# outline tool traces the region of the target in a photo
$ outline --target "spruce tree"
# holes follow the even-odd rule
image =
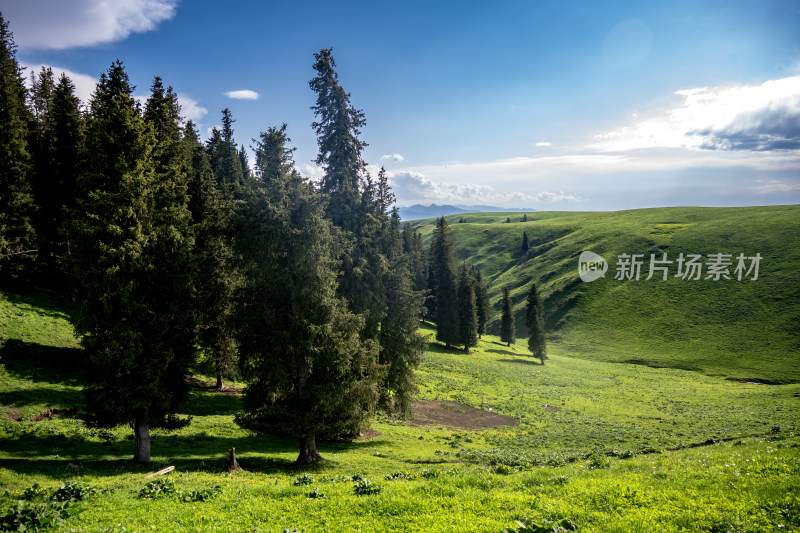
[[[428,285],[428,278],[427,267],[421,235],[408,224],[404,224],[402,232],[404,253],[409,256],[414,291],[426,292]]]
[[[523,214],[522,222],[527,222],[527,214]]]
[[[317,119],[312,125],[316,132],[319,152],[315,162],[326,171],[320,183],[321,191],[330,195],[331,199],[327,207],[328,216],[336,226],[354,232],[360,223],[359,208],[366,170],[366,164],[362,158],[362,151],[368,145],[358,138],[366,121],[363,112],[352,107],[349,94],[340,85],[331,48],[314,53],[315,58],[314,69],[317,75],[308,83],[317,96],[316,102],[312,109]]]
[[[84,133],[84,118],[80,110],[80,102],[75,93],[74,83],[63,73],[54,88],[53,97],[48,119],[52,157],[52,168],[49,198],[56,200],[50,202],[49,218],[40,217],[43,223],[51,226],[54,230],[50,247],[51,259],[59,283],[70,273],[69,259],[71,216],[75,212],[78,175],[82,172],[86,160]]]
[[[530,247],[529,238],[528,240],[527,232],[523,232],[523,236],[521,248],[521,251],[523,255],[528,252],[528,251]]]
[[[459,268],[457,293],[458,309],[459,332],[460,343],[464,345],[464,351],[469,354],[469,347],[477,345],[478,335],[478,327],[477,308],[474,279],[465,263]]]
[[[336,273],[338,266],[331,224],[324,216],[324,198],[292,168],[287,172],[268,166],[258,152],[292,154],[283,147],[267,146],[268,142],[281,138],[280,130],[270,129],[256,146],[256,176],[273,176],[254,182],[247,190],[244,235],[240,242],[245,260],[247,285],[243,292],[244,306],[240,321],[240,339],[244,373],[250,381],[245,392],[245,410],[236,417],[237,424],[263,433],[287,435],[299,439],[301,449],[296,463],[309,463],[322,459],[316,447],[316,437],[358,433],[376,407],[381,371],[378,362],[378,343],[362,337],[364,318],[348,310],[346,302],[336,295]],[[279,166],[289,165],[290,159],[278,159]]]
[[[193,123],[189,120],[184,129],[183,139],[185,163],[188,172],[190,197],[189,206],[193,221],[192,227],[195,238],[194,280],[195,306],[198,323],[198,340],[200,345],[202,360],[213,362],[216,378],[215,388],[222,390],[225,376],[236,374],[237,345],[234,333],[235,294],[242,282],[233,244],[235,233],[235,205],[231,194],[224,193],[211,168],[207,153],[200,141]]]
[[[74,208],[76,181],[84,155],[82,118],[79,109],[79,99],[74,95],[75,87],[63,73],[56,84],[51,69],[43,67],[39,74],[33,74],[30,102],[34,120],[30,143],[33,159],[33,191],[39,209],[36,226],[38,241],[38,257],[40,281],[62,287],[65,281],[66,260],[69,247],[69,214]]]
[[[135,461],[148,462],[150,458],[150,427],[175,411],[188,395],[184,377],[193,352],[193,343],[188,259],[191,240],[186,233],[189,216],[186,208],[185,183],[178,167],[156,145],[156,136],[169,145],[165,128],[158,132],[142,117],[140,107],[132,96],[133,89],[121,63],[116,61],[102,74],[91,101],[87,126],[87,143],[89,155],[85,172],[78,179],[78,201],[73,223],[75,294],[78,310],[73,322],[85,348],[91,383],[85,390],[87,408],[97,424],[105,425],[131,423],[135,430]],[[174,117],[175,110],[166,105],[159,112]]]
[[[382,319],[379,338],[381,347],[379,362],[386,367],[386,379],[382,392],[382,404],[385,409],[397,412],[404,416],[409,415],[412,397],[417,390],[414,376],[414,372],[421,362],[421,356],[425,348],[425,339],[418,331],[420,318],[425,298],[425,293],[414,288],[414,273],[415,255],[404,251],[404,244],[400,229],[400,219],[395,207],[390,216],[388,225],[384,229],[384,253],[389,266],[384,283],[386,294],[387,308]]]
[[[447,347],[460,342],[459,329],[457,290],[457,275],[455,263],[455,247],[452,232],[445,219],[442,217],[437,220],[437,225],[433,232],[430,251],[430,258],[429,277],[432,289],[430,298],[433,302],[433,319],[437,326],[437,340],[444,342]]]
[[[243,178],[247,172],[242,167],[242,161],[234,136],[233,126],[234,120],[230,110],[226,108],[222,112],[222,129],[214,128],[207,144],[207,149],[214,174],[218,181],[222,190],[225,194],[235,198],[239,197]]]
[[[546,342],[543,315],[543,308],[536,284],[532,283],[527,299],[526,312],[526,325],[529,337],[528,342],[528,348],[534,356],[540,359],[542,366],[547,358],[546,351]]]
[[[370,338],[378,338],[380,323],[387,304],[383,283],[386,277],[386,260],[380,251],[381,227],[387,222],[385,200],[381,200],[378,185],[370,179],[361,151],[368,145],[358,137],[365,122],[364,113],[351,105],[350,96],[340,85],[331,49],[324,49],[315,54],[314,68],[316,75],[308,84],[317,97],[313,110],[317,120],[312,125],[317,135],[318,155],[315,162],[326,171],[320,182],[320,191],[330,196],[325,213],[335,226],[341,229],[341,270],[338,293],[347,300],[352,312],[365,315],[366,323],[365,335]]]
[[[477,328],[478,338],[487,333],[487,326],[490,317],[491,307],[488,294],[488,290],[485,284],[480,270],[475,270],[474,279],[476,300]]]
[[[31,181],[32,164],[28,143],[29,124],[33,121],[26,104],[26,91],[19,65],[16,58],[16,47],[7,23],[0,13],[0,275],[5,278],[17,276],[32,265],[37,250],[34,226],[36,210]]]
[[[501,302],[501,342],[506,342],[509,347],[515,342],[515,328],[513,310],[509,289],[506,286],[503,290],[503,296]]]

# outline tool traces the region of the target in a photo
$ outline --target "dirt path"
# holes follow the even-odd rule
[[[520,423],[515,418],[476,408],[453,401],[437,400],[419,400],[413,403],[413,418],[407,422],[413,426],[440,425],[452,430],[465,429],[483,429],[500,426],[515,426]]]

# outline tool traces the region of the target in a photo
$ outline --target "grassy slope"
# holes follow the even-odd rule
[[[96,431],[72,416],[37,422],[15,422],[0,416],[0,488],[11,491],[6,502],[36,481],[48,490],[77,475],[67,465],[80,463],[79,478],[85,483],[106,490],[86,505],[86,512],[69,520],[59,531],[283,531],[284,527],[307,531],[461,531],[500,532],[518,519],[571,519],[583,532],[688,531],[775,531],[800,531],[800,403],[800,385],[748,385],[680,370],[616,364],[566,356],[566,350],[556,345],[545,367],[523,356],[523,342],[509,349],[487,335],[471,356],[431,344],[419,373],[421,397],[454,399],[521,418],[521,426],[482,431],[453,431],[440,427],[416,427],[380,416],[373,427],[381,434],[370,441],[319,444],[322,453],[333,462],[311,467],[312,485],[296,486],[293,480],[303,472],[290,466],[298,450],[294,441],[255,436],[234,426],[231,418],[241,406],[240,398],[196,389],[183,415],[194,416],[192,425],[176,431],[153,430],[153,465],[147,469],[130,464],[133,446],[130,427]],[[11,407],[29,418],[43,408],[79,404],[80,376],[66,372],[80,355],[64,315],[51,298],[23,298],[10,294],[0,305],[0,329],[8,339],[0,351],[0,413]],[[170,464],[178,468],[170,477],[183,490],[221,485],[223,493],[207,502],[183,503],[173,498],[142,500],[136,495],[146,482],[144,474]],[[231,476],[219,474],[226,450],[234,445],[245,472]],[[383,486],[381,495],[354,495],[352,475],[359,474]],[[734,439],[710,446],[690,447],[710,439]],[[386,480],[387,474],[406,472],[412,479]],[[613,452],[635,452],[633,458],[606,457]],[[306,497],[315,486],[326,496],[320,499]],[[61,368],[63,382],[48,370]]]
[[[495,320],[499,319],[499,302],[502,286],[509,286],[516,305],[518,333],[524,335],[523,308],[530,281],[536,281],[544,296],[551,342],[556,342],[570,354],[597,360],[641,363],[656,366],[697,370],[742,381],[800,382],[800,282],[797,271],[800,260],[800,206],[730,208],[666,208],[600,213],[535,213],[523,224],[519,213],[467,214],[467,223],[458,224],[459,216],[446,217],[453,227],[459,259],[480,268],[490,281],[490,296],[495,305]],[[691,281],[673,277],[678,268],[673,263],[670,280],[645,280],[650,254],[668,253],[668,259],[676,260],[679,253],[708,255],[716,252],[749,256],[759,252],[763,256],[758,280]],[[598,253],[611,263],[606,278],[587,284],[578,279],[577,262],[583,249]],[[617,254],[645,254],[644,272],[640,281],[613,280]],[[533,247],[526,261],[520,249],[523,231],[527,232]],[[426,237],[432,232],[433,219],[415,222]],[[509,215],[513,223],[503,223]]]

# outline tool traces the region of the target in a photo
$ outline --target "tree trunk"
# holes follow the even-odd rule
[[[225,473],[234,473],[242,470],[242,469],[236,460],[235,453],[235,448],[231,448],[228,453],[225,463],[224,468]]]
[[[466,345],[464,347],[464,352],[468,354],[469,354],[469,347],[470,346]]]
[[[137,420],[134,427],[135,437],[135,446],[134,461],[141,463],[149,463],[150,459],[150,437],[149,426],[147,423]]]
[[[295,464],[301,465],[302,464],[308,464],[323,460],[323,458],[316,449],[315,434],[313,432],[301,438],[300,445],[300,452]]]
[[[221,391],[223,388],[223,379],[221,369],[221,363],[218,359],[216,362],[216,383],[215,387],[216,389]]]

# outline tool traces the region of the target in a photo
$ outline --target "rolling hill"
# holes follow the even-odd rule
[[[481,213],[446,217],[454,231],[458,260],[480,268],[488,282],[494,309],[494,332],[499,328],[499,303],[502,287],[509,286],[515,306],[518,335],[524,335],[524,301],[531,282],[536,282],[543,296],[550,342],[558,343],[569,355],[590,359],[692,370],[736,380],[769,383],[800,382],[800,248],[800,205],[724,208],[677,207],[590,213],[562,212],[536,212],[523,223],[519,213]],[[578,261],[582,251],[593,251],[609,262],[606,276],[587,284],[579,278]],[[615,279],[622,254],[642,254],[640,279]],[[677,277],[679,256],[701,255],[702,272],[699,280]],[[715,253],[730,261],[725,277],[707,279]],[[422,233],[427,247],[436,219],[411,221]],[[755,271],[736,273],[738,255],[744,254],[744,267],[750,268],[757,253],[761,256],[756,280]],[[667,269],[667,280],[660,269],[648,281],[651,254]],[[532,247],[524,254],[521,249],[523,231],[527,233]]]

